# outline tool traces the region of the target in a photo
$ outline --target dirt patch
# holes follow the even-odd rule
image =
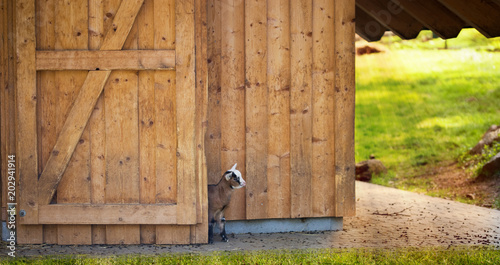
[[[424,174],[417,177],[429,180],[432,184],[432,187],[427,192],[439,194],[442,197],[449,199],[462,201],[484,207],[490,208],[494,206],[495,200],[500,195],[500,178],[491,178],[484,180],[478,180],[474,178],[472,172],[462,167],[457,162],[450,162],[427,168]]]
[[[366,46],[356,47],[356,54],[359,55],[363,55],[368,54],[384,52],[382,50],[376,47],[368,45],[364,45]]]

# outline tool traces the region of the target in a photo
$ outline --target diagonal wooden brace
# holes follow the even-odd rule
[[[44,170],[38,182],[39,188],[39,205],[44,205],[49,204],[52,198],[82,134],[98,99],[111,72],[112,71],[90,71],[81,89],[66,120],[48,160]]]
[[[78,142],[84,130],[96,103],[103,90],[111,71],[90,71],[74,103],[59,135],[53,150],[41,175],[38,181],[38,205],[44,205],[49,204],[66,169]],[[112,27],[107,32],[100,50],[121,50],[140,10],[144,0],[137,0],[131,1],[127,0],[122,2],[113,21]]]

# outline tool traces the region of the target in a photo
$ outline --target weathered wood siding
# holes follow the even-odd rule
[[[18,208],[26,211],[26,217],[18,217],[18,243],[77,244],[172,244],[203,243],[207,241],[206,171],[204,149],[207,92],[206,85],[206,14],[206,0],[99,0],[43,1],[27,0],[13,1],[1,0],[0,4],[2,21],[1,32],[1,146],[2,157],[7,154],[17,154],[19,188],[18,193]],[[6,160],[2,158],[2,219],[5,219],[6,195]]]
[[[230,0],[208,0],[208,117],[209,121],[206,138],[208,183],[216,183],[224,171],[236,163],[248,184],[244,192],[236,191],[226,216],[230,219],[291,218],[334,216],[351,216],[355,213],[354,181],[354,0],[316,0],[312,1],[296,0]]]
[[[293,218],[354,215],[354,0],[261,0],[106,0],[45,0],[0,1],[1,16],[1,113],[0,150],[2,155],[17,154],[18,208],[26,211],[26,215],[18,218],[18,243],[78,244],[171,244],[202,243],[207,241],[207,183],[216,183],[223,172],[236,163],[247,181],[247,188],[235,192],[231,206],[227,212],[227,219]],[[2,219],[6,218],[7,195],[6,160],[2,158]]]

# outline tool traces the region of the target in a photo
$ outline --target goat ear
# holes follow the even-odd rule
[[[224,174],[225,179],[228,181],[231,179],[232,175],[233,172],[231,171],[226,171]]]
[[[237,163],[233,164],[235,165],[230,169],[230,171],[234,171],[236,169]]]

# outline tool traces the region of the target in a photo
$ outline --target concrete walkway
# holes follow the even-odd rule
[[[460,203],[366,183],[356,182],[357,217],[344,218],[344,231],[307,233],[249,234],[229,235],[229,244],[217,241],[212,245],[178,246],[149,245],[117,246],[66,246],[44,245],[19,246],[17,256],[56,255],[65,254],[115,255],[126,254],[141,254],[146,255],[176,252],[242,251],[246,250],[283,249],[332,248],[390,248],[395,247],[485,245],[500,247],[500,211]]]

